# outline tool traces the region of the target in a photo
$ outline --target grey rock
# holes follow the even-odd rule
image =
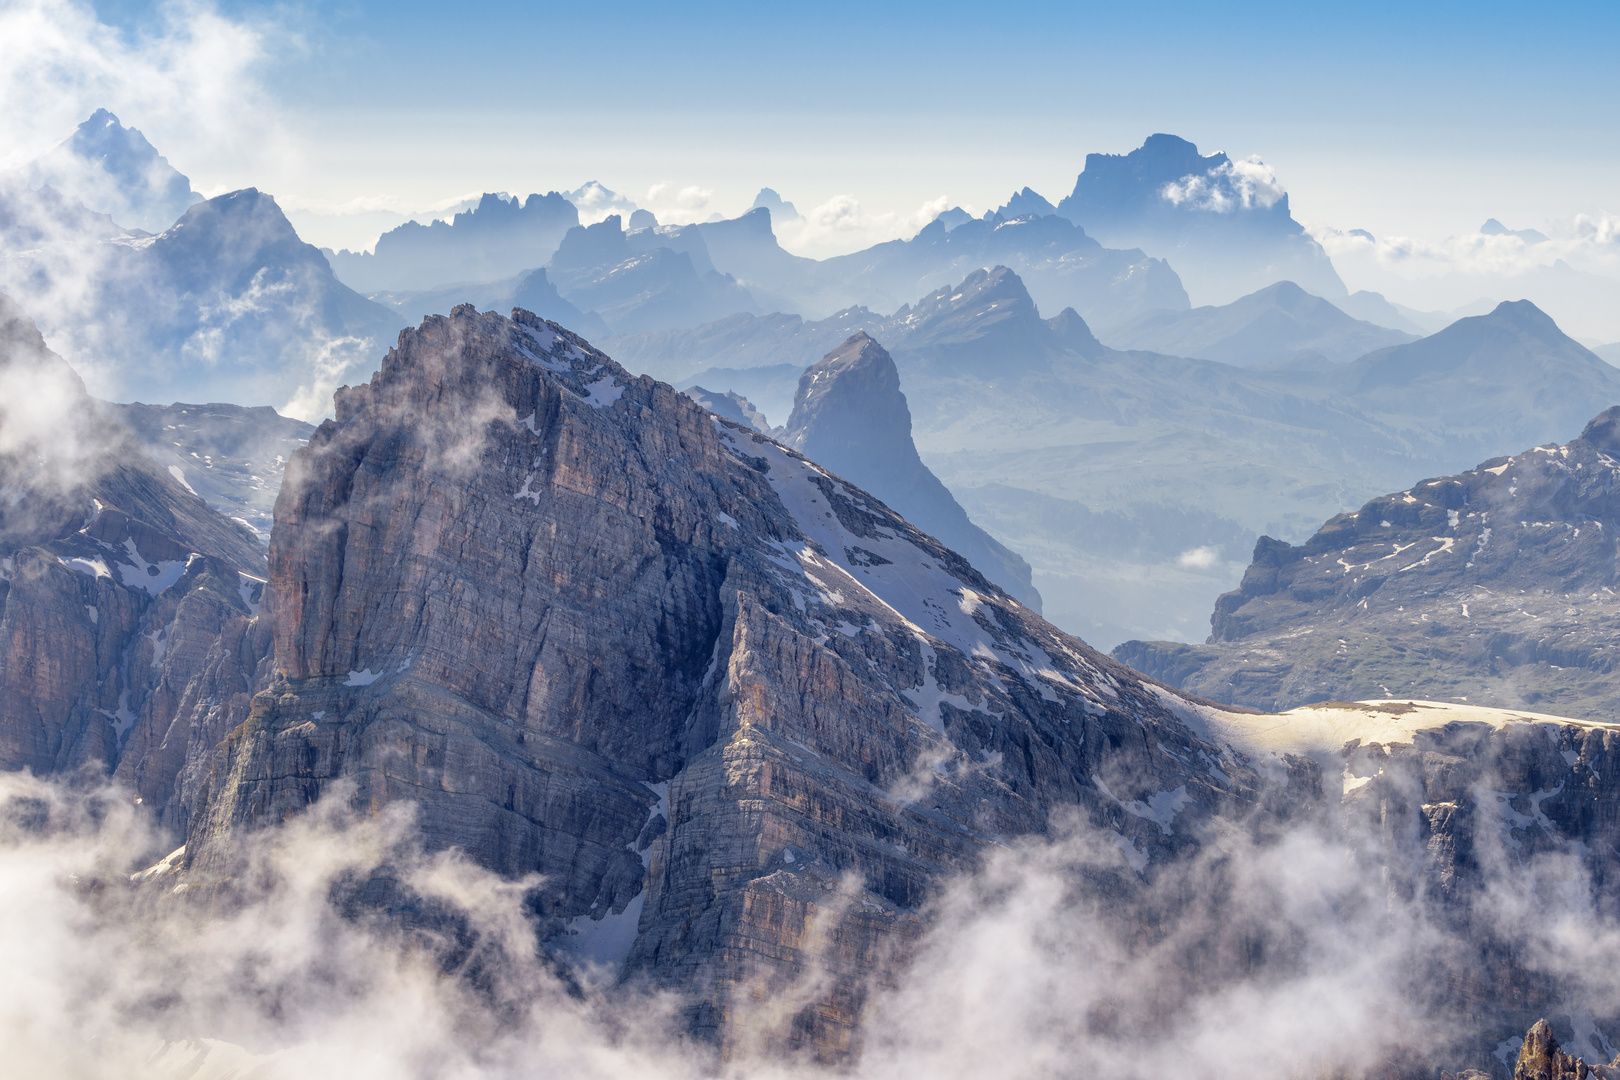
[[[1593,418],[1578,439],[1488,461],[1467,473],[1427,480],[1328,521],[1309,541],[1297,547],[1262,537],[1239,589],[1218,599],[1209,642],[1201,646],[1131,641],[1115,650],[1116,658],[1209,698],[1267,709],[1287,708],[1309,701],[1407,696],[1620,720],[1620,600],[1615,571],[1620,514],[1613,490],[1620,473],[1620,406]]]
[[[962,555],[982,573],[1035,612],[1040,613],[1040,595],[1031,582],[1030,568],[1022,558],[979,528],[921,460],[911,437],[911,416],[894,361],[879,343],[863,332],[853,336],[802,374],[793,412],[782,433],[783,442],[882,499],[900,515]]]
[[[1048,625],[872,497],[757,432],[718,419],[663,384],[632,376],[572,334],[521,311],[508,320],[462,308],[406,334],[370,384],[341,391],[336,414],[289,466],[270,550],[273,674],[216,750],[187,835],[188,873],[200,884],[229,873],[235,838],[307,805],[341,777],[362,806],[404,798],[421,805],[430,844],[458,846],[501,873],[547,875],[533,902],[563,943],[609,918],[636,920],[627,966],[688,995],[691,1027],[726,1042],[737,987],[791,978],[810,960],[812,924],[841,941],[828,993],[787,1035],[835,1057],[849,1048],[870,968],[910,931],[931,891],[996,837],[1042,830],[1053,809],[1074,804],[1146,853],[1185,851],[1206,816],[1256,799],[1258,778],[1177,721],[1155,688]],[[1193,800],[1170,833],[1120,807],[1181,784]]]

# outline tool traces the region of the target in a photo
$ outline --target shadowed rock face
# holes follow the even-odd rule
[[[275,678],[217,752],[206,807],[195,815],[187,850],[194,875],[225,873],[237,830],[278,821],[345,777],[362,805],[413,800],[434,845],[456,845],[505,874],[545,874],[535,905],[562,944],[628,927],[618,959],[690,994],[693,1029],[726,1039],[740,986],[791,979],[816,942],[835,941],[831,991],[798,1017],[792,1038],[833,1056],[849,1046],[865,976],[915,930],[917,911],[943,876],[970,866],[993,837],[1043,831],[1054,807],[1077,804],[1146,852],[1174,853],[1194,841],[1120,812],[1118,803],[1186,785],[1189,821],[1254,797],[1254,775],[1193,735],[1139,679],[1017,605],[964,561],[859,489],[754,431],[720,421],[665,385],[629,374],[571,334],[520,311],[511,321],[463,307],[407,333],[370,384],[341,391],[336,413],[289,466],[270,551]]]
[[[202,760],[224,731],[208,727],[222,699],[247,690],[267,641],[254,646],[248,621],[262,594],[266,563],[251,531],[229,523],[142,453],[134,436],[89,399],[73,370],[46,348],[38,331],[9,299],[0,296],[0,487],[7,495],[0,507],[0,769],[29,769],[39,775],[114,771],[173,828],[184,829],[181,792],[188,760]],[[229,664],[213,663],[223,640],[235,647]]]
[[[1040,595],[1032,584],[1029,564],[972,523],[947,489],[921,461],[911,437],[911,416],[895,364],[883,347],[862,330],[801,375],[794,409],[783,434],[784,443],[885,500],[898,513],[969,560],[975,567],[1035,611],[1040,611]]]
[[[1263,537],[1239,589],[1218,599],[1207,645],[1129,642],[1115,650],[1117,657],[1203,696],[1270,710],[1311,701],[1401,695],[1522,708],[1609,720],[1620,719],[1620,581],[1615,578],[1620,502],[1614,490],[1620,471],[1619,406],[1592,419],[1579,439],[1485,462],[1468,473],[1428,480],[1329,520],[1308,542],[1297,547]]]

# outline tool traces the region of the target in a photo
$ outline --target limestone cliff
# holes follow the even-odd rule
[[[188,753],[205,756],[222,731],[193,741],[193,722],[214,710],[196,676],[222,641],[241,642],[262,594],[265,558],[251,531],[226,520],[141,452],[134,436],[90,399],[72,369],[48,350],[35,326],[7,299],[0,297],[0,489],[7,494],[0,506],[0,767],[44,774],[114,770],[177,829],[185,826],[178,793]],[[214,693],[248,692],[253,667],[252,647],[233,653],[234,676],[212,685]]]
[[[740,989],[791,980],[811,953],[833,966],[831,988],[790,1018],[791,1038],[833,1056],[849,1046],[867,974],[904,938],[933,887],[999,838],[1042,831],[1055,808],[1077,804],[1140,859],[1195,846],[1196,822],[1256,800],[1257,776],[1178,721],[1154,686],[1040,620],[950,551],[851,484],[755,431],[720,420],[664,384],[631,375],[571,333],[518,310],[510,320],[464,306],[406,333],[369,384],[340,391],[336,412],[288,466],[269,554],[275,677],[216,753],[204,807],[194,816],[186,856],[195,877],[226,874],[239,830],[279,822],[346,777],[361,805],[413,800],[432,844],[457,846],[506,874],[544,873],[547,883],[533,901],[554,938],[687,992],[693,1029],[727,1038]],[[1180,790],[1172,828],[1128,811],[1166,790]]]

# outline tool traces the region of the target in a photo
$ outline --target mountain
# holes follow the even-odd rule
[[[1170,263],[1192,295],[1205,304],[1223,304],[1281,280],[1295,281],[1308,292],[1336,302],[1348,293],[1322,247],[1292,218],[1287,194],[1267,167],[1255,159],[1234,162],[1224,152],[1202,157],[1194,144],[1170,134],[1154,134],[1139,148],[1124,155],[1089,153],[1071,194],[1059,202],[1057,211],[1107,245],[1137,248]]]
[[[452,221],[407,222],[379,236],[373,252],[325,251],[334,273],[347,285],[361,293],[423,291],[459,282],[493,281],[545,265],[568,230],[580,224],[576,205],[555,191],[543,195],[531,194],[523,201],[486,192],[474,208],[454,215]]]
[[[186,733],[164,722],[228,622],[257,609],[265,579],[265,556],[252,531],[225,520],[164,468],[148,459],[131,433],[94,403],[71,368],[50,350],[31,321],[10,299],[0,295],[0,486],[8,494],[0,508],[0,768],[46,775],[85,769],[112,771],[124,750],[138,748],[121,778],[144,795],[165,799],[189,763]]]
[[[607,326],[595,312],[584,312],[561,296],[543,267],[495,281],[459,283],[423,291],[383,292],[371,295],[372,300],[395,311],[405,322],[417,322],[431,314],[443,314],[464,303],[470,303],[482,310],[502,310],[517,306],[579,329],[580,333],[597,341],[611,336]]]
[[[1103,336],[1113,347],[1216,360],[1241,366],[1255,366],[1305,362],[1344,363],[1378,349],[1410,342],[1418,336],[1353,319],[1337,306],[1307,293],[1293,282],[1283,281],[1220,307],[1200,307],[1189,311],[1149,313],[1103,331]]]
[[[952,897],[1007,897],[1034,860],[1053,865],[1052,893],[1029,896],[1041,949],[1072,969],[1067,929],[1078,916],[1099,947],[1177,978],[1109,980],[1102,986],[1133,1055],[1216,999],[1341,986],[1347,943],[1358,958],[1348,975],[1404,1019],[1372,1055],[1416,1053],[1413,1076],[1483,1060],[1535,1015],[1603,1007],[1603,970],[1551,978],[1549,925],[1529,898],[1553,889],[1576,921],[1619,871],[1620,730],[1586,721],[1425,702],[1342,703],[1275,716],[1220,708],[1152,682],[1054,629],[873,497],[761,433],[724,421],[654,380],[633,377],[573,334],[518,310],[512,320],[462,307],[404,333],[370,382],[338,391],[335,412],[286,469],[262,590],[216,555],[156,550],[162,530],[64,488],[57,528],[10,545],[0,621],[0,740],[9,766],[61,777],[79,762],[111,770],[185,847],[142,874],[109,876],[96,896],[208,932],[251,891],[256,839],[296,841],[302,813],[384,815],[404,805],[436,866],[438,887],[386,861],[330,898],[343,917],[431,952],[437,978],[459,988],[472,1027],[508,1021],[500,950],[477,950],[442,881],[467,861],[499,874],[514,901],[511,937],[561,971],[592,955],[620,977],[665,992],[666,1016],[727,1060],[851,1062],[875,1036],[868,1005],[904,982],[928,989],[934,952],[988,939],[951,919]],[[183,531],[243,537],[153,466],[145,505]],[[34,377],[49,361],[36,334],[0,355],[33,384],[0,397],[1,434],[40,414]],[[33,484],[5,512],[33,501],[43,476],[34,444],[17,452]],[[19,663],[43,633],[58,647],[51,664]],[[36,430],[68,446],[58,416]],[[1275,867],[1308,890],[1278,891]],[[592,1003],[589,971],[572,992]]]
[[[763,187],[751,205],[749,210],[764,208],[774,220],[787,221],[799,220],[801,216],[792,202],[784,201],[774,189]]]
[[[99,213],[105,214],[127,227],[154,233],[166,230],[203,197],[192,190],[189,179],[173,167],[136,128],[124,128],[114,114],[101,108],[75,130],[69,138],[19,171],[22,181],[32,188],[47,186]]]
[[[299,415],[319,415],[326,394],[401,326],[395,314],[342,286],[318,250],[302,242],[273,199],[251,188],[195,204],[169,229],[156,236],[107,235],[96,227],[77,231],[55,229],[52,244],[9,252],[2,273],[15,295],[34,314],[52,343],[87,374],[96,393],[104,398],[168,401],[185,398],[272,405]]]
[[[1201,640],[1214,597],[1236,586],[1258,534],[1304,539],[1325,519],[1420,476],[1454,472],[1505,449],[1548,440],[1579,425],[1592,401],[1619,400],[1616,372],[1564,335],[1550,319],[1510,306],[1397,349],[1421,349],[1411,363],[1387,350],[1319,370],[1238,368],[1221,362],[1111,349],[1098,342],[1077,312],[1044,319],[1018,275],[1003,267],[974,273],[885,317],[857,308],[820,323],[789,316],[735,317],[684,332],[621,336],[604,343],[630,367],[720,392],[735,391],[779,419],[805,365],[861,330],[885,344],[901,373],[920,456],[976,522],[1031,563],[1045,614],[1057,624],[1110,647],[1131,638]],[[1408,380],[1384,386],[1374,368]],[[1451,367],[1421,357],[1455,354]]]
[[[1044,217],[1058,215],[1057,207],[1027,186],[1012,195],[1007,203],[995,211],[995,215],[1005,220],[1027,217]]]
[[[1620,342],[1596,347],[1592,351],[1607,363],[1620,367]]]
[[[148,457],[221,514],[252,529],[267,545],[273,522],[272,513],[287,462],[316,429],[310,424],[278,414],[268,406],[246,407],[220,403],[155,405],[102,403],[103,407],[133,434]]]
[[[270,549],[273,668],[259,697],[231,705],[234,730],[189,818],[184,875],[200,885],[229,875],[236,846],[347,779],[359,804],[415,803],[434,840],[509,876],[544,875],[528,903],[555,944],[623,931],[611,960],[683,996],[692,1031],[728,1043],[739,991],[760,979],[790,980],[815,964],[810,924],[849,943],[811,999],[848,1004],[805,1009],[778,1037],[836,1056],[848,1051],[868,973],[887,964],[938,883],[1000,837],[1040,831],[1060,805],[1105,819],[1137,858],[1173,858],[1215,808],[1253,804],[1256,775],[1192,733],[1150,685],[1049,626],[874,498],[757,432],[721,421],[663,384],[632,376],[570,333],[519,311],[511,321],[463,307],[405,334],[371,383],[340,391],[335,414],[289,468]],[[1178,788],[1175,832],[1117,809]]]
[[[1336,306],[1353,318],[1379,326],[1418,336],[1423,336],[1441,329],[1452,320],[1441,313],[1418,313],[1388,301],[1382,294],[1366,290],[1360,290],[1337,302]],[[1439,316],[1439,323],[1433,321],[1432,316]]]
[[[1585,423],[1593,404],[1620,400],[1620,372],[1564,333],[1550,317],[1526,300],[1498,304],[1489,314],[1459,319],[1443,330],[1415,342],[1383,349],[1322,374],[1320,387],[1351,400],[1416,444],[1426,444],[1434,460],[1453,461],[1459,467],[1515,447],[1552,441]],[[1444,435],[1435,421],[1443,418]]]
[[[1206,697],[1266,709],[1286,708],[1309,701],[1398,694],[1516,708],[1533,708],[1612,720],[1620,718],[1620,677],[1613,655],[1620,639],[1619,498],[1613,492],[1620,470],[1620,405],[1599,414],[1575,440],[1488,460],[1468,473],[1428,480],[1331,519],[1305,543],[1295,547],[1263,536],[1238,590],[1218,599],[1207,645],[1128,641],[1114,651],[1117,658]]]
[[[701,275],[694,266],[691,254],[661,247],[605,268],[595,268],[590,275],[555,271],[570,302],[599,314],[611,330],[621,333],[694,326],[724,315],[755,306],[753,297],[731,277],[711,271]]]
[[[682,395],[711,412],[735,423],[769,435],[777,434],[766,418],[747,398],[734,392],[716,393],[708,390],[701,386],[695,385],[681,391]]]
[[[885,501],[895,511],[966,558],[976,569],[1038,614],[1041,596],[1031,583],[1030,568],[1023,559],[974,525],[947,489],[922,462],[911,439],[911,416],[894,362],[880,344],[861,331],[804,372],[781,441]]]

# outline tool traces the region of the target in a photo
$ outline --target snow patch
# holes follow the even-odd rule
[[[1127,838],[1117,831],[1112,831],[1113,841],[1133,870],[1139,874],[1144,872],[1150,859],[1150,855],[1138,848],[1135,841]]]
[[[239,593],[244,604],[249,610],[251,616],[256,618],[259,614],[264,591],[267,581],[239,571]]]
[[[598,409],[608,408],[620,398],[625,388],[621,385],[616,385],[611,373],[585,386],[585,400]]]
[[[189,492],[195,496],[197,493],[189,484],[186,479],[183,469],[176,465],[171,464],[167,468],[168,473]]]
[[[344,686],[351,687],[367,686],[375,682],[383,674],[381,670],[374,672],[368,668],[359,670],[352,670],[348,672]]]
[[[126,587],[144,589],[154,598],[180,580],[190,562],[190,558],[183,560],[166,560],[156,563],[147,562],[140,554],[132,537],[122,543],[132,565],[118,564],[119,576]]]

